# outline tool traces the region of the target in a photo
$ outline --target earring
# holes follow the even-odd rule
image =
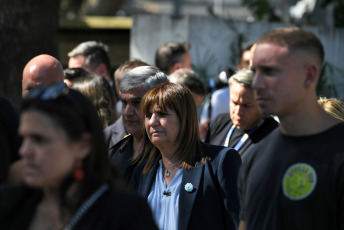
[[[79,159],[76,163],[75,168],[73,174],[74,178],[76,181],[80,181],[83,180],[84,176],[84,172],[82,168],[82,161],[80,160]]]

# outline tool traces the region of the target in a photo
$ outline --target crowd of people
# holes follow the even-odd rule
[[[340,143],[344,135],[344,101],[339,98],[319,97],[316,93],[316,86],[325,56],[321,41],[312,33],[304,29],[284,27],[264,33],[255,43],[243,46],[241,59],[236,71],[224,71],[225,85],[215,93],[227,99],[210,99],[204,113],[210,115],[200,122],[198,110],[209,93],[203,82],[193,70],[189,42],[167,42],[156,49],[154,64],[139,60],[129,60],[119,66],[112,77],[108,46],[100,42],[88,41],[80,44],[68,53],[70,60],[65,70],[56,58],[46,54],[39,55],[29,60],[23,71],[22,90],[23,99],[18,113],[7,98],[0,98],[0,142],[3,149],[0,158],[0,229],[158,229],[162,230],[211,229],[247,230],[306,229],[344,229],[344,154]],[[226,108],[212,118],[217,106]]]

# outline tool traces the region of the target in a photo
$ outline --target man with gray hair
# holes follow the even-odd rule
[[[129,180],[132,172],[132,160],[137,159],[142,151],[141,141],[143,137],[143,133],[144,117],[141,112],[141,100],[145,93],[156,85],[168,81],[168,77],[156,67],[152,66],[141,66],[133,69],[126,73],[121,82],[119,87],[120,95],[120,99],[122,102],[122,119],[126,132],[129,134],[120,141],[114,144],[113,140],[117,138],[116,136],[110,136],[114,133],[109,130],[104,131],[108,134],[107,139],[109,139],[109,152],[111,161],[116,164],[123,175]],[[113,129],[116,126],[112,126]]]
[[[83,68],[93,74],[99,75],[106,79],[110,83],[112,84],[111,78],[110,76],[111,64],[109,55],[108,46],[100,42],[94,41],[88,41],[81,43],[71,51],[68,54],[69,60],[68,64],[68,68]]]
[[[202,103],[204,98],[207,93],[206,89],[203,83],[196,73],[193,71],[189,69],[185,68],[182,68],[177,70],[170,75],[169,76],[170,82],[175,83],[181,84],[187,87],[190,91],[192,95],[195,102],[197,109]]]
[[[253,72],[248,69],[241,69],[229,79],[230,95],[230,116],[226,113],[218,115],[211,124],[210,129],[210,138],[206,141],[211,144],[229,147],[236,149],[244,160],[247,152],[251,145],[260,141],[277,127],[278,127],[278,123],[272,116],[263,117],[255,100],[251,86],[253,79]]]

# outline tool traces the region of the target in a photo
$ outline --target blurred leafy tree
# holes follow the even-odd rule
[[[343,78],[344,74],[344,70],[337,67],[328,62],[325,62],[321,71],[317,85],[316,91],[318,96],[331,97],[343,97],[344,87],[344,82]]]
[[[330,4],[334,4],[335,5],[333,10],[333,14],[335,27],[344,27],[344,0],[324,0],[321,6],[322,7],[324,8]]]
[[[242,5],[246,6],[251,10],[253,14],[258,20],[262,20],[264,19],[268,21],[273,22],[281,21],[281,19],[274,13],[275,11],[273,7],[270,4],[268,0],[242,0]]]
[[[0,95],[7,97],[18,107],[21,97],[21,86],[22,72],[27,62],[32,58],[37,55],[45,53],[57,57],[58,53],[57,45],[58,37],[58,15],[60,0],[1,0],[0,15],[0,29],[1,33],[0,40],[0,67],[1,71],[0,78]]]

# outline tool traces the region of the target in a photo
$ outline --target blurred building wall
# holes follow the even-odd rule
[[[154,64],[154,57],[156,49],[165,42],[172,41],[188,41],[191,45],[191,50],[190,52],[194,69],[201,77],[206,82],[224,69],[230,67],[234,68],[239,60],[240,49],[239,49],[241,41],[254,41],[264,33],[278,27],[293,26],[284,24],[277,23],[257,22],[249,23],[242,21],[227,21],[212,17],[194,16],[185,16],[181,18],[177,18],[167,15],[136,15],[133,19],[133,25],[131,30],[130,45],[130,59],[138,58],[147,62]],[[344,99],[344,67],[343,63],[344,57],[344,29],[339,29],[320,27],[303,27],[313,32],[320,38],[324,46],[326,54],[325,58],[327,67],[326,76],[322,76],[322,88],[320,93],[326,96],[336,94]],[[336,88],[335,92],[332,90]]]

